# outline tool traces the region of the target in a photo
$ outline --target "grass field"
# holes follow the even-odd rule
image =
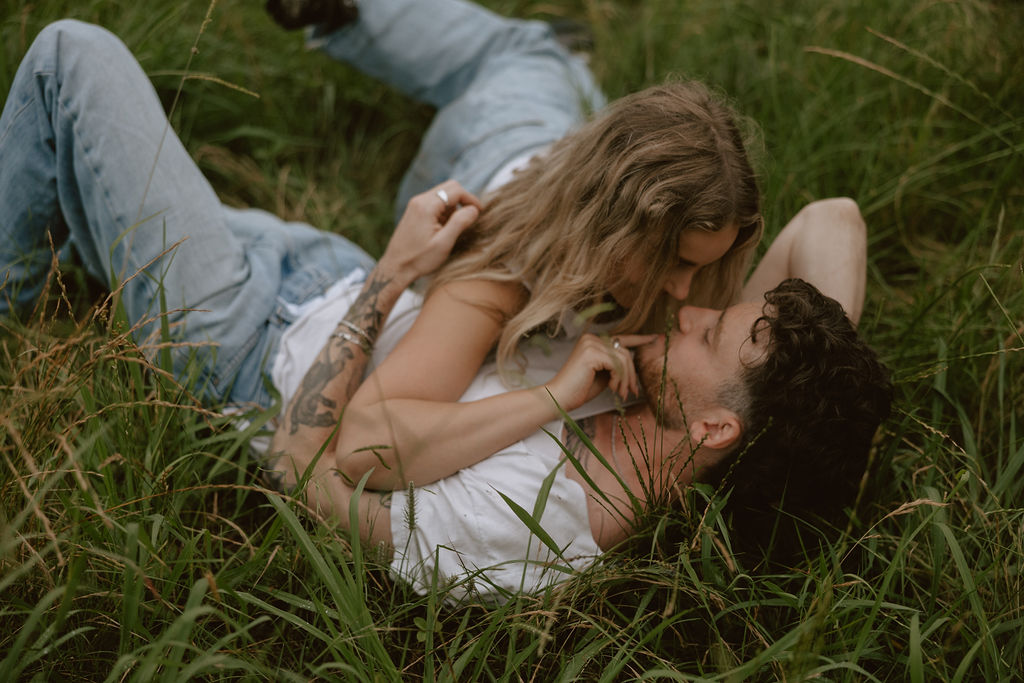
[[[32,317],[0,324],[0,680],[336,679],[341,680],[784,680],[1009,681],[1024,678],[1024,45],[1024,4],[1007,0],[790,0],[490,0],[487,5],[518,16],[582,19],[595,31],[592,66],[611,97],[681,74],[702,78],[725,92],[761,128],[759,158],[770,235],[809,200],[836,195],[856,197],[869,224],[871,260],[863,331],[894,370],[897,402],[878,439],[847,534],[785,570],[767,570],[730,552],[727,531],[712,518],[676,520],[688,542],[671,549],[653,537],[547,594],[518,598],[501,607],[445,607],[439,596],[419,597],[391,582],[379,561],[259,486],[245,444],[260,422],[244,433],[198,405],[120,336],[120,321],[93,306],[95,290],[71,267]],[[68,15],[109,26],[133,49],[169,107],[181,87],[172,123],[226,202],[262,208],[349,236],[378,255],[390,234],[393,192],[432,112],[320,55],[266,19],[260,2],[0,1],[0,98],[33,36],[49,21]]]

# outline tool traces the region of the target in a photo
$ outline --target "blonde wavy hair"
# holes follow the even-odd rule
[[[521,283],[530,294],[523,308],[506,320],[497,344],[497,362],[504,370],[522,339],[543,328],[557,335],[562,314],[601,301],[615,283],[608,280],[631,263],[645,263],[636,301],[612,333],[659,330],[672,306],[662,288],[669,271],[677,264],[679,237],[687,230],[716,231],[731,225],[739,226],[739,235],[724,259],[702,268],[694,278],[688,302],[724,308],[735,300],[762,230],[759,193],[734,110],[699,82],[675,82],[656,86],[615,101],[590,122],[557,143],[488,198],[477,224],[462,236],[449,261],[434,279],[432,287],[456,280],[478,278]]]

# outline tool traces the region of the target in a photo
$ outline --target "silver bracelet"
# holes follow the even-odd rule
[[[358,326],[344,319],[341,319],[338,324],[344,326],[365,340],[366,344],[372,347],[373,341],[367,332]]]
[[[363,340],[342,331],[334,331],[329,337],[329,339],[338,339],[355,344],[361,348],[365,353],[369,354],[371,347]]]

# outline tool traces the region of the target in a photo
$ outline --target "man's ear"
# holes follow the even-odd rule
[[[734,412],[722,406],[715,406],[704,410],[696,420],[691,420],[689,424],[691,438],[695,443],[711,449],[720,450],[728,449],[737,443],[742,433],[742,426],[739,416]]]

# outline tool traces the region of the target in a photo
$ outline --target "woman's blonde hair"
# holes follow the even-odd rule
[[[662,289],[667,274],[678,263],[678,242],[684,230],[717,230],[736,224],[741,232],[726,257],[701,269],[693,281],[688,301],[721,308],[735,300],[763,227],[756,181],[733,110],[699,82],[677,82],[654,87],[612,102],[599,116],[557,143],[490,197],[476,225],[461,238],[451,258],[431,286],[460,279],[479,278],[522,283],[530,295],[524,306],[505,323],[497,345],[498,366],[506,367],[519,341],[545,324],[557,330],[562,313],[598,302],[608,293],[611,278],[630,263],[645,263],[636,301],[614,332],[631,332],[663,324],[656,314],[671,307]]]

